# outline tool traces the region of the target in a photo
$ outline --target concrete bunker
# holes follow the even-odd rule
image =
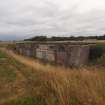
[[[31,57],[36,57],[36,58],[48,61],[58,63],[56,64],[61,64],[67,66],[77,66],[84,65],[88,63],[89,50],[90,46],[88,45],[79,45],[75,44],[63,43],[27,43],[29,44],[25,43],[17,43],[16,46],[16,51],[20,54],[21,54]]]

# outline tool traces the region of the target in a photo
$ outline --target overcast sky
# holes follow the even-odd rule
[[[105,0],[0,0],[0,39],[18,39],[31,37],[37,35],[47,35],[49,36],[54,35],[65,36],[76,35],[74,36],[81,35],[85,35],[83,36],[90,35],[98,35],[105,34]]]

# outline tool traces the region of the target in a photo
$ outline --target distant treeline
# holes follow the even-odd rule
[[[80,36],[76,37],[72,36],[68,37],[63,37],[53,36],[49,38],[46,36],[37,36],[27,39],[23,40],[26,41],[71,41],[69,40],[77,41],[90,40],[88,39],[92,40],[96,40],[94,39],[99,40],[105,40],[105,35],[101,36]]]

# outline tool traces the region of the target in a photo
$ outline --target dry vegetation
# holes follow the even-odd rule
[[[17,75],[17,80],[16,78],[15,77],[15,82],[13,81],[11,82],[14,84],[16,84],[14,89],[13,87],[11,88],[15,90],[18,85],[19,85],[20,92],[19,90],[17,93],[16,92],[14,98],[7,102],[5,101],[3,105],[105,105],[105,68],[101,66],[102,67],[97,66],[99,67],[93,66],[89,67],[73,68],[73,69],[62,67],[55,67],[48,64],[42,64],[39,62],[32,59],[28,58],[15,54],[11,51],[9,51],[5,49],[1,49],[3,53],[4,52],[7,53],[9,60],[10,63],[18,75]],[[18,96],[19,93],[22,93],[21,96]],[[18,76],[19,74],[21,78],[18,79]],[[16,79],[18,84],[14,83],[16,82]],[[9,96],[5,98],[7,100]],[[13,93],[13,91],[10,92]],[[1,77],[0,80],[1,82]],[[0,100],[1,102],[1,97]],[[22,92],[21,90],[22,88]]]

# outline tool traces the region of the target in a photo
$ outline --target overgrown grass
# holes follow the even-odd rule
[[[8,57],[8,55],[1,51],[0,52],[0,105],[2,105],[3,102],[8,101],[8,100],[13,98],[19,94],[20,94],[19,91],[19,90],[23,90],[19,88],[22,87],[17,85],[19,84],[20,86],[21,80],[21,79],[18,73],[16,72],[18,72],[15,66],[12,64],[11,57]]]
[[[12,102],[5,104],[8,105],[37,105],[39,104],[35,103],[34,98],[31,96],[22,96],[24,97],[19,97],[15,100],[11,101]]]
[[[2,52],[0,50],[0,58],[6,58],[6,55]]]
[[[105,105],[104,101],[105,97],[105,92],[104,94],[105,88],[105,71],[101,70],[100,72],[95,68],[92,69],[96,69],[96,70],[89,71],[90,69],[85,70],[85,69],[77,71],[76,70],[72,71],[67,71],[67,73],[62,71],[60,72],[56,72],[48,71],[50,72],[37,71],[33,73],[36,79],[34,79],[31,77],[28,78],[27,87],[26,87],[28,94],[30,94],[31,97],[28,99],[24,99],[16,100],[13,102],[9,102],[11,103],[6,105]]]
[[[22,97],[18,97],[18,98],[14,100],[4,104],[5,105],[105,105],[105,68],[101,66],[82,67],[77,69],[78,68],[69,69],[71,68],[57,67],[52,66],[45,64],[47,65],[44,65],[36,61],[35,62],[21,56],[20,57],[16,55],[16,61],[13,57],[12,59],[12,63],[22,74],[26,78],[25,85],[26,93]]]
[[[82,68],[77,70],[71,71],[66,71],[60,70],[62,71],[56,70],[57,71],[43,70],[46,68],[46,67],[41,70],[37,70],[26,68],[25,67],[22,71],[26,76],[28,80],[27,85],[27,91],[29,95],[30,93],[32,99],[24,102],[23,103],[22,105],[26,105],[29,103],[30,103],[29,105],[68,105],[104,105],[105,93],[104,94],[105,88],[105,73],[104,68],[100,68],[101,70],[99,71],[96,67],[90,68]],[[17,100],[18,104],[20,101],[18,102]],[[36,103],[38,104],[35,104]]]
[[[13,69],[8,67],[7,65],[3,66],[1,64],[0,69],[0,79],[2,79],[2,82],[1,80],[0,84],[4,82],[5,83],[11,82],[16,80],[16,73]]]
[[[3,84],[3,82],[6,83],[11,82],[16,80],[16,74],[15,70],[10,66],[12,66],[10,62],[11,62],[7,56],[4,52],[0,51],[0,81],[1,79],[0,86],[2,82]]]
[[[105,45],[103,44],[98,44],[94,45],[90,47],[89,60],[92,65],[95,64],[95,65],[102,64],[103,64],[105,57]]]

